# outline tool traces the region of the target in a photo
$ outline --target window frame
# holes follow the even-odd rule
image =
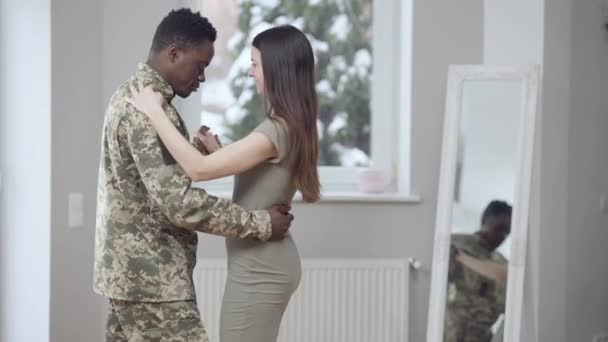
[[[373,68],[371,88],[371,125],[370,140],[372,166],[362,167],[318,166],[322,187],[322,199],[355,201],[359,198],[391,202],[419,201],[418,197],[412,194],[410,186],[411,164],[411,122],[412,40],[413,0],[399,0],[373,1]],[[391,182],[384,195],[371,195],[358,192],[358,173],[369,168],[381,168],[389,173]],[[224,197],[231,197],[234,182],[232,176],[205,182],[196,182],[194,186],[205,188],[208,192]],[[178,0],[178,6],[191,8],[198,11],[203,10],[205,0]]]

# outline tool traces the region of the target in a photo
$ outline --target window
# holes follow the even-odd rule
[[[319,168],[324,192],[357,192],[357,172],[370,166],[387,170],[392,176],[390,191],[407,194],[409,190],[409,143],[410,23],[410,2],[401,0],[379,1],[365,0],[186,0],[181,3],[205,14],[218,30],[215,58],[207,72],[207,79],[199,92],[177,105],[189,127],[193,130],[203,124],[210,126],[226,143],[241,138],[254,129],[264,116],[263,103],[256,93],[254,81],[246,75],[250,65],[250,44],[256,34],[272,26],[284,24],[294,25],[306,33],[313,47],[317,69],[317,86],[320,108],[318,121],[320,150]],[[231,179],[204,183],[209,191],[228,191],[231,187]]]

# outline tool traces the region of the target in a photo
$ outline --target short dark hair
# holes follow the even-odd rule
[[[481,223],[484,224],[486,219],[491,216],[495,217],[503,215],[511,217],[512,213],[512,207],[508,203],[504,201],[495,200],[490,202],[483,212],[481,219]]]
[[[206,17],[201,16],[200,12],[195,12],[186,8],[180,8],[182,9],[172,10],[159,24],[154,35],[151,50],[157,52],[167,47],[172,44],[176,44],[181,48],[189,48],[197,46],[205,41],[215,42],[217,35],[216,30]]]

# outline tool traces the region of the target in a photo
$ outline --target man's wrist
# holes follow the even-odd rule
[[[263,241],[269,240],[272,234],[272,226],[270,214],[267,210],[261,210],[259,211],[254,211],[253,214],[258,227],[258,238]]]

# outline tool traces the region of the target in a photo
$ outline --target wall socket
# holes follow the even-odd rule
[[[608,342],[608,333],[600,333],[593,335],[592,340],[592,342]]]

